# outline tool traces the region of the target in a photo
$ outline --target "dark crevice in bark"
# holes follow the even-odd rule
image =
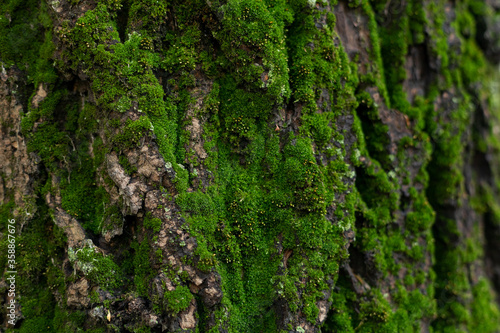
[[[403,90],[407,93],[407,98],[410,103],[414,103],[416,96],[424,97],[427,96],[429,88],[431,87],[433,82],[436,82],[436,73],[432,71],[430,66],[429,49],[428,51],[429,46],[426,40],[423,44],[409,45],[405,66],[406,74],[406,79],[403,83]]]
[[[138,224],[139,222],[137,216],[133,215],[127,215],[123,217],[123,233],[114,237],[108,242],[106,241],[104,236],[101,235],[98,239],[94,240],[95,244],[99,244],[99,247],[106,251],[112,252],[115,258],[119,264],[121,264],[124,250],[130,247],[130,243],[133,241],[137,234],[138,230]]]
[[[497,16],[477,15],[476,20],[477,24],[476,25],[477,32],[476,33],[476,39],[479,45],[483,50],[488,60],[497,65],[500,61],[500,48],[497,41],[500,34],[500,21]]]
[[[117,29],[119,34],[120,40],[123,44],[127,39],[127,35],[126,35],[129,16],[130,2],[131,1],[123,1],[123,3],[122,7],[117,13],[116,24],[117,22]]]
[[[375,116],[376,111],[372,110],[366,104],[362,100],[357,110],[358,117],[360,118],[367,149],[370,155],[370,158],[379,161],[384,169],[388,171],[391,167],[391,162],[389,158],[388,147],[390,143],[390,139],[387,133],[387,126],[382,123],[382,121]]]
[[[350,247],[349,254],[349,260],[348,264],[354,273],[358,275],[371,285],[376,285],[380,277],[380,274],[374,266],[373,257],[370,252],[364,252],[360,250],[355,245]]]
[[[484,232],[486,243],[485,245],[486,273],[490,279],[496,291],[497,296],[496,300],[499,305],[500,303],[500,264],[500,226],[495,223],[491,213],[487,213],[484,217]]]
[[[474,112],[472,129],[473,133],[471,143],[473,149],[471,163],[472,174],[474,178],[470,182],[474,187],[475,194],[481,196],[483,201],[487,201],[488,193],[494,198],[492,200],[498,201],[498,194],[494,186],[495,180],[495,176],[492,167],[493,163],[490,148],[485,147],[488,138],[488,134],[491,130],[491,115],[489,115],[489,111],[479,98],[477,92],[473,91],[471,93],[475,100],[476,107]],[[496,293],[496,301],[500,305],[500,244],[498,240],[500,239],[500,226],[495,222],[492,207],[489,207],[489,210],[481,215],[481,222],[483,230],[485,244],[484,249],[484,272],[489,278]],[[483,205],[489,206],[491,203],[483,202]]]
[[[369,208],[376,207],[379,200],[379,196],[384,194],[380,194],[377,188],[377,180],[366,171],[366,167],[356,167],[356,175],[355,186],[364,202],[366,203]]]

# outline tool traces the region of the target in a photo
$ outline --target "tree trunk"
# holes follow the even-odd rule
[[[499,117],[500,1],[356,0],[207,0],[171,1],[157,0],[7,0],[0,4],[0,208],[1,332],[14,328],[24,332],[500,332],[500,284]]]

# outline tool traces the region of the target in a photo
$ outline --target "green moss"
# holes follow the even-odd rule
[[[353,333],[354,331],[353,325],[356,325],[356,313],[350,305],[356,298],[356,295],[351,289],[344,286],[344,282],[341,277],[337,283],[337,292],[333,293],[332,298],[332,306],[326,320],[324,327],[325,331],[337,332],[337,331]]]
[[[125,112],[135,105],[130,101],[138,100],[138,109],[146,113],[151,121],[163,155],[176,174],[177,202],[183,209],[198,243],[196,251],[198,266],[205,271],[214,266],[221,270],[220,262],[242,264],[255,273],[244,280],[233,272],[223,289],[237,286],[248,305],[242,307],[236,303],[237,298],[230,300],[234,327],[246,331],[250,328],[244,316],[250,315],[259,322],[258,309],[270,304],[270,287],[264,284],[276,273],[277,261],[269,269],[262,266],[269,259],[272,243],[280,233],[284,233],[286,247],[299,251],[298,240],[306,245],[308,255],[316,259],[307,267],[326,267],[328,274],[334,274],[339,266],[327,259],[337,257],[339,232],[319,215],[334,198],[334,191],[326,189],[324,172],[328,172],[328,181],[341,184],[341,178],[348,170],[344,164],[335,165],[326,171],[317,166],[312,149],[313,140],[325,148],[333,135],[332,129],[324,123],[333,120],[333,114],[311,116],[304,128],[304,136],[312,136],[312,140],[302,137],[286,149],[286,158],[280,155],[278,136],[271,136],[266,124],[275,104],[279,105],[289,94],[287,57],[285,53],[285,26],[290,25],[293,11],[282,1],[265,6],[257,1],[243,4],[235,1],[223,6],[225,13],[221,33],[214,36],[222,42],[222,66],[237,66],[238,71],[214,86],[212,100],[206,111],[220,114],[210,119],[210,124],[218,122],[227,129],[225,136],[212,135],[212,142],[223,148],[216,153],[209,149],[214,166],[211,170],[218,184],[205,195],[200,192],[186,193],[189,183],[189,173],[177,162],[185,159],[181,149],[186,141],[186,135],[180,131],[177,123],[191,102],[189,95],[168,96],[166,104],[158,100],[163,94],[157,83],[148,74],[151,68],[158,66],[170,73],[192,69],[199,53],[206,68],[213,68],[210,57],[198,51],[199,27],[179,17],[179,31],[167,33],[164,42],[151,36],[152,21],[133,22],[132,26],[142,29],[140,34],[131,33],[128,40],[113,45],[114,54],[98,44],[118,39],[109,19],[113,14],[109,7],[100,6],[85,15],[67,35],[74,44],[73,55],[64,55],[75,64],[85,62],[93,83],[101,107]],[[310,70],[314,71],[319,85],[331,85],[332,78],[337,88],[341,88],[341,74],[336,76],[329,52],[333,50],[330,27],[317,41],[319,53],[326,55],[326,60],[304,71],[298,70],[293,80],[298,86],[296,99],[305,99],[312,106],[309,91],[299,79]],[[123,126],[118,123],[119,134],[113,137],[113,143],[119,150],[133,147],[147,132],[148,127],[142,125],[144,117],[138,122],[128,122]],[[148,261],[149,248],[145,241],[135,245],[137,262],[135,274],[137,288],[140,294],[146,294],[150,268],[140,264]],[[311,321],[318,311],[313,304],[327,286],[312,279],[307,290],[308,303],[304,303]],[[266,168],[264,183],[257,175],[262,174],[261,162],[270,155],[263,154],[264,146],[275,151],[275,160],[269,159],[271,169]],[[286,283],[288,291],[298,287],[300,270],[294,269]],[[193,84],[190,75],[181,74],[177,89],[182,90]],[[286,178],[284,172],[296,165],[300,167],[300,178]],[[162,42],[171,45],[159,58],[153,52]],[[144,10],[139,2],[130,8],[136,17]],[[244,157],[246,168],[242,167],[230,154],[238,154]],[[345,71],[342,76],[347,79],[350,67],[339,52]],[[161,17],[166,9],[153,5],[150,9]],[[270,203],[265,199],[269,194],[267,188],[277,188]],[[314,25],[310,11],[303,14],[310,26]],[[274,326],[271,314],[260,324]],[[319,248],[326,253],[325,257],[313,255]],[[314,34],[305,32],[301,44]],[[232,216],[225,216],[225,210],[230,204]],[[235,20],[240,14],[249,15],[243,20]],[[297,267],[304,261],[298,259],[292,263]],[[301,235],[301,226],[306,228],[306,237]],[[259,45],[267,33],[269,41]],[[236,43],[243,47],[234,54]],[[225,226],[218,222],[229,217]],[[343,101],[338,110],[350,104]],[[89,38],[90,29],[98,32]],[[233,200],[231,193],[237,193],[238,199]],[[301,54],[293,56],[300,63]],[[290,166],[283,163],[290,157]],[[339,208],[338,216],[346,214]],[[186,7],[189,13],[195,9]],[[116,80],[111,73],[122,79]],[[257,249],[257,258],[252,257]]]
[[[462,162],[466,155],[459,138],[466,132],[470,116],[473,111],[469,101],[475,98],[475,91],[468,88],[484,76],[485,60],[480,52],[472,35],[475,31],[471,24],[472,17],[469,9],[484,11],[484,5],[478,6],[470,1],[470,8],[465,3],[456,7],[456,21],[451,23],[458,33],[461,43],[461,52],[456,55],[452,52],[448,55],[443,55],[447,52],[446,35],[441,30],[441,25],[445,18],[440,5],[433,5],[428,8],[437,24],[433,26],[433,39],[437,40],[434,51],[443,62],[445,68],[441,70],[447,82],[438,84],[429,95],[435,98],[439,95],[438,88],[443,89],[452,83],[458,91],[458,96],[453,96],[453,103],[457,104],[452,110],[448,110],[445,118],[442,111],[429,110],[426,128],[435,144],[431,162],[429,166],[430,184],[427,194],[431,203],[438,212],[435,231],[436,245],[436,262],[437,284],[436,293],[447,300],[446,304],[439,307],[439,316],[433,325],[436,330],[452,331],[462,327],[471,330],[472,307],[479,297],[470,292],[474,289],[466,277],[469,264],[478,259],[481,253],[478,243],[480,238],[476,229],[469,240],[456,242],[463,239],[462,228],[453,220],[447,218],[442,214],[451,202],[459,206],[468,205],[462,198],[465,193]],[[479,203],[478,198],[472,198],[471,209],[475,209],[479,212],[486,208]],[[481,142],[476,145],[481,151]]]
[[[149,333],[151,332],[151,328],[146,326],[145,326],[138,328],[134,329],[133,333]]]
[[[37,298],[28,299],[22,303],[23,311],[23,315],[29,318],[22,326],[20,332],[33,332],[41,330],[51,332],[55,332],[55,328],[52,323],[53,309],[47,309],[47,305],[55,303],[53,296],[49,290],[37,290],[38,292]]]
[[[230,1],[220,8],[224,13],[221,30],[214,32],[214,36],[218,39],[225,57],[230,61],[231,65],[239,69],[238,78],[256,88],[265,88],[276,100],[279,105],[290,95],[288,77],[284,29],[293,19],[288,6],[284,1],[274,1],[271,7],[259,1]],[[257,63],[257,58],[261,58],[261,64]],[[263,75],[268,79],[260,80]]]
[[[424,192],[418,192],[413,188],[411,191],[411,196],[414,201],[413,204],[413,211],[406,216],[405,225],[411,233],[415,234],[416,233],[425,231],[430,229],[435,219],[435,213],[431,206],[425,197]]]
[[[129,175],[132,175],[137,172],[137,167],[131,164],[126,156],[122,155],[119,156],[119,161],[120,165],[124,168],[125,172]]]
[[[106,212],[104,206],[109,203],[109,196],[103,188],[96,186],[95,181],[95,174],[92,169],[93,165],[92,161],[88,155],[83,155],[81,159],[82,163],[82,167],[67,175],[67,178],[63,178],[60,185],[62,198],[61,205],[64,210],[81,222],[83,227],[97,234],[101,231],[102,223],[105,218],[109,217],[114,214],[109,210]]]
[[[486,332],[495,332],[498,328],[498,323],[500,319],[500,312],[497,306],[495,306],[491,292],[491,288],[485,279],[481,279],[472,289],[474,300],[471,306],[471,317],[469,328],[471,331]]]
[[[144,296],[148,296],[149,280],[151,277],[152,272],[150,260],[150,246],[147,240],[143,240],[141,243],[135,242],[131,243],[131,248],[135,251],[133,258],[134,284],[139,295]]]
[[[120,269],[110,256],[106,256],[96,250],[95,247],[86,245],[85,247],[75,250],[71,248],[68,249],[68,257],[72,263],[78,266],[78,267],[90,281],[96,283],[103,288],[110,289],[110,290],[118,288],[123,282]]]
[[[0,230],[3,235],[7,235],[8,225],[9,220],[13,219],[14,217],[13,213],[15,206],[14,200],[11,198],[5,201],[7,202],[0,205],[0,217],[1,221],[3,221],[0,225]],[[8,237],[2,236],[0,243],[0,249],[3,253],[7,253],[8,249]],[[7,256],[2,257],[4,258],[0,258],[0,270],[4,271],[5,270],[8,258]]]
[[[65,243],[61,236],[62,231],[49,219],[48,208],[39,200],[37,204],[38,208],[30,223],[24,226],[21,234],[17,227],[16,240],[16,269],[18,273],[16,277],[16,295],[26,295],[19,299],[25,319],[21,324],[20,332],[34,332],[38,331],[57,332],[58,322],[54,319],[57,313],[57,306],[53,290],[65,295],[65,281],[64,274],[59,267],[62,263]],[[1,211],[5,213],[10,205],[2,205]],[[19,219],[16,217],[17,225],[19,228]],[[40,239],[46,240],[40,243]]]
[[[317,165],[312,148],[314,142],[326,147],[334,133],[324,122],[334,119],[332,112],[319,117],[312,114],[302,128],[303,135],[282,139],[266,126],[276,96],[270,87],[263,96],[258,76],[251,81],[256,85],[241,86],[240,80],[250,81],[253,74],[248,75],[252,69],[242,70],[238,73],[222,79],[219,92],[220,103],[212,103],[219,106],[208,110],[211,117],[206,126],[212,139],[218,138],[217,151],[206,149],[213,164],[214,186],[209,187],[205,194],[198,192],[181,194],[175,199],[184,211],[191,230],[197,239],[198,245],[199,264],[207,260],[208,264],[199,265],[203,269],[211,269],[213,261],[222,278],[224,301],[231,314],[230,326],[235,330],[242,331],[267,330],[274,326],[273,313],[262,311],[272,304],[274,295],[285,297],[294,311],[304,308],[310,321],[314,321],[318,310],[314,304],[327,287],[323,280],[326,275],[335,274],[338,270],[340,231],[328,223],[321,215],[334,197],[335,189],[325,186],[325,181],[343,184],[340,180],[347,171],[345,163],[326,169]],[[288,261],[287,279],[278,274],[279,255],[269,263],[275,250],[273,245],[279,234],[283,234],[283,247],[296,253]],[[326,61],[311,69],[319,73],[317,81],[320,85],[331,85],[330,78],[327,73],[334,66]],[[331,30],[325,30],[325,35],[318,39],[318,52],[325,55],[334,50],[333,46],[325,47],[321,43],[327,41]],[[295,75],[307,75],[307,70],[291,73],[294,82],[308,84]],[[243,52],[236,51],[238,57],[232,65],[241,66],[246,56]],[[296,294],[302,289],[305,297],[296,304]],[[223,135],[217,135],[216,123],[226,129]],[[315,34],[299,33],[304,42]],[[312,96],[303,91],[297,94],[310,101]],[[310,275],[304,288],[298,281]],[[351,218],[344,210],[339,210],[339,215]],[[273,279],[273,286],[268,286],[269,279]],[[293,57],[300,63],[300,55]],[[296,177],[289,176],[292,169]],[[306,267],[307,273],[298,268]],[[313,14],[307,11],[303,17]],[[302,50],[300,46],[292,50]],[[346,65],[346,73],[350,68]],[[313,25],[313,21],[306,22]]]
[[[39,83],[43,82],[50,83],[55,82],[57,76],[53,67],[50,61],[54,47],[52,43],[52,23],[48,13],[47,3],[35,1],[37,0],[23,1],[10,0],[0,4],[0,58],[5,66],[9,67],[15,65],[19,68],[27,71],[27,75],[28,83],[32,83],[37,87]]]
[[[170,313],[175,314],[179,313],[179,312],[187,309],[193,299],[193,296],[187,286],[178,286],[172,291],[166,291],[164,294],[164,300],[166,308]]]
[[[175,176],[174,183],[175,181],[176,190],[180,193],[184,193],[187,189],[189,185],[188,180],[189,182],[189,173],[182,164],[173,164],[173,168],[175,171]]]
[[[84,326],[86,315],[83,311],[70,312],[58,306],[54,309],[54,328],[57,333],[62,331],[67,332],[76,332]],[[88,332],[88,330],[85,331]]]
[[[368,84],[371,80],[377,87],[380,92],[387,107],[391,107],[392,100],[389,96],[389,87],[386,86],[390,84],[387,78],[385,65],[387,60],[386,59],[387,54],[384,53],[384,59],[382,56],[384,45],[387,42],[384,37],[384,29],[380,27],[377,22],[377,18],[371,4],[377,1],[362,1],[362,7],[363,11],[368,17],[368,25],[370,36],[371,47],[369,49],[371,59],[375,66],[369,70],[364,79],[360,79]],[[380,5],[374,5],[376,13],[380,10]],[[386,70],[393,70],[390,68]]]
[[[57,168],[55,162],[63,161],[65,156],[69,154],[69,139],[55,121],[55,114],[62,104],[62,101],[67,94],[65,90],[59,90],[54,93],[49,95],[36,109],[32,110],[22,119],[21,126],[22,133],[29,139],[28,148],[29,153],[35,151],[47,164],[47,166],[53,169]],[[41,124],[37,124],[36,130],[33,129],[35,123],[41,118],[42,120]]]
[[[124,222],[124,218],[119,208],[120,207],[109,205],[107,204],[104,209],[102,216],[96,216],[97,219],[101,219],[99,226],[99,233],[104,234],[108,231],[123,227]]]
[[[152,129],[152,125],[148,117],[142,116],[136,121],[132,121],[128,119],[127,120],[124,127],[122,128],[120,133],[113,137],[113,141],[116,150],[120,150],[129,149],[133,147],[138,147],[141,139]]]
[[[143,224],[145,228],[151,229],[156,233],[158,233],[160,231],[162,222],[161,219],[157,218],[153,218],[149,215],[148,213],[144,219]]]

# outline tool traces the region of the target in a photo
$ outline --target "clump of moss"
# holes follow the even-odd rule
[[[227,59],[231,62],[232,66],[239,69],[238,78],[256,88],[266,88],[269,94],[274,97],[278,104],[282,104],[285,98],[290,97],[287,60],[285,44],[285,26],[289,25],[293,19],[289,6],[283,1],[275,1],[269,6],[260,1],[229,1],[218,9],[224,13],[221,30],[214,32],[214,36],[220,41],[222,50]]]
[[[135,121],[127,120],[125,124],[120,133],[113,137],[113,141],[116,150],[120,150],[129,149],[133,147],[137,147],[140,141],[149,131],[153,129],[150,121],[147,116],[142,116],[139,120]]]
[[[51,64],[50,59],[54,50],[54,46],[52,42],[52,23],[48,13],[49,10],[46,3],[33,0],[22,2],[13,0],[4,2],[0,6],[0,57],[4,66],[8,68],[15,65],[22,70],[26,70],[28,82],[36,87],[43,82],[48,83],[52,83],[56,81],[57,75],[54,68]]]
[[[96,250],[94,246],[88,243],[84,247],[74,250],[76,249],[68,248],[68,257],[71,262],[79,268],[90,281],[95,283],[104,288],[112,290],[121,286],[122,282],[121,271],[119,267],[110,256],[106,256]]]
[[[145,215],[147,216],[144,219],[143,224],[145,228],[151,229],[156,233],[158,233],[160,230],[162,222],[161,219],[151,217],[151,213]]]
[[[187,286],[179,285],[174,290],[170,291],[166,291],[163,296],[164,296],[164,300],[165,306],[168,312],[174,315],[188,308],[194,298]]]
[[[144,296],[148,296],[149,280],[151,278],[152,272],[150,260],[150,252],[151,248],[149,243],[146,239],[141,242],[134,241],[131,245],[131,247],[134,251],[133,262],[134,284],[139,295]]]

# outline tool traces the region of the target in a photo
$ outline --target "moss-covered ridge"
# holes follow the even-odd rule
[[[380,102],[365,102],[371,98],[365,92],[361,94],[363,108],[358,108],[364,135],[378,135],[375,142],[368,142],[367,146],[370,157],[368,174],[358,173],[356,186],[367,205],[359,206],[363,216],[356,221],[364,227],[356,230],[363,242],[353,245],[360,250],[368,264],[361,272],[373,274],[377,272],[386,279],[378,282],[382,290],[390,290],[382,299],[375,294],[375,304],[390,302],[399,308],[391,316],[376,310],[368,318],[343,306],[336,307],[339,317],[332,316],[332,330],[398,331],[417,330],[430,326],[438,331],[475,330],[494,331],[498,320],[498,309],[492,297],[491,290],[482,295],[477,294],[478,289],[487,288],[486,272],[471,263],[480,260],[481,226],[485,224],[479,212],[472,210],[478,197],[470,203],[463,194],[465,189],[477,186],[477,178],[464,178],[476,165],[467,164],[468,156],[477,149],[474,145],[464,148],[461,142],[470,142],[468,138],[472,131],[488,131],[488,129],[477,129],[472,117],[471,98],[478,98],[477,75],[487,67],[471,32],[470,10],[474,10],[477,3],[460,4],[452,10],[448,4],[411,2],[403,6],[392,8],[384,2],[371,2],[377,12],[378,28],[370,31],[373,42],[380,39],[372,37],[376,32],[380,34],[385,80],[390,98],[386,103],[407,114],[407,124],[412,126],[413,136],[401,138],[398,144],[398,151],[404,149],[404,153],[390,154],[391,146],[386,140],[393,138],[394,127],[380,130],[386,112]],[[341,281],[340,303],[363,306],[358,297],[368,293],[356,274],[348,270],[346,274],[349,279]],[[404,87],[413,86],[419,70],[420,60],[427,69],[435,72],[434,81],[421,92],[415,88],[405,91]],[[376,174],[381,181],[385,172],[391,183],[386,189],[389,201],[382,204],[380,198],[373,202],[376,193],[380,193],[372,179]],[[391,221],[380,235],[369,227],[372,222],[378,227],[385,221]],[[476,305],[484,302],[489,304],[480,317],[475,310]],[[413,56],[422,49],[422,43],[428,59]],[[416,156],[420,156],[420,170],[413,171]],[[391,16],[396,13],[403,14],[403,19],[397,21]],[[433,258],[435,274],[427,264]],[[466,277],[467,272],[473,270],[475,278]],[[370,14],[370,7],[365,3],[362,8]],[[356,251],[352,251],[351,261],[355,260]],[[383,132],[389,133],[388,138],[380,137]],[[460,50],[456,58],[451,50]],[[462,214],[471,214],[465,222]],[[423,27],[427,33],[426,37],[422,35]],[[434,209],[438,214],[434,223]],[[397,277],[392,283],[391,274]],[[402,195],[395,195],[399,188]]]

